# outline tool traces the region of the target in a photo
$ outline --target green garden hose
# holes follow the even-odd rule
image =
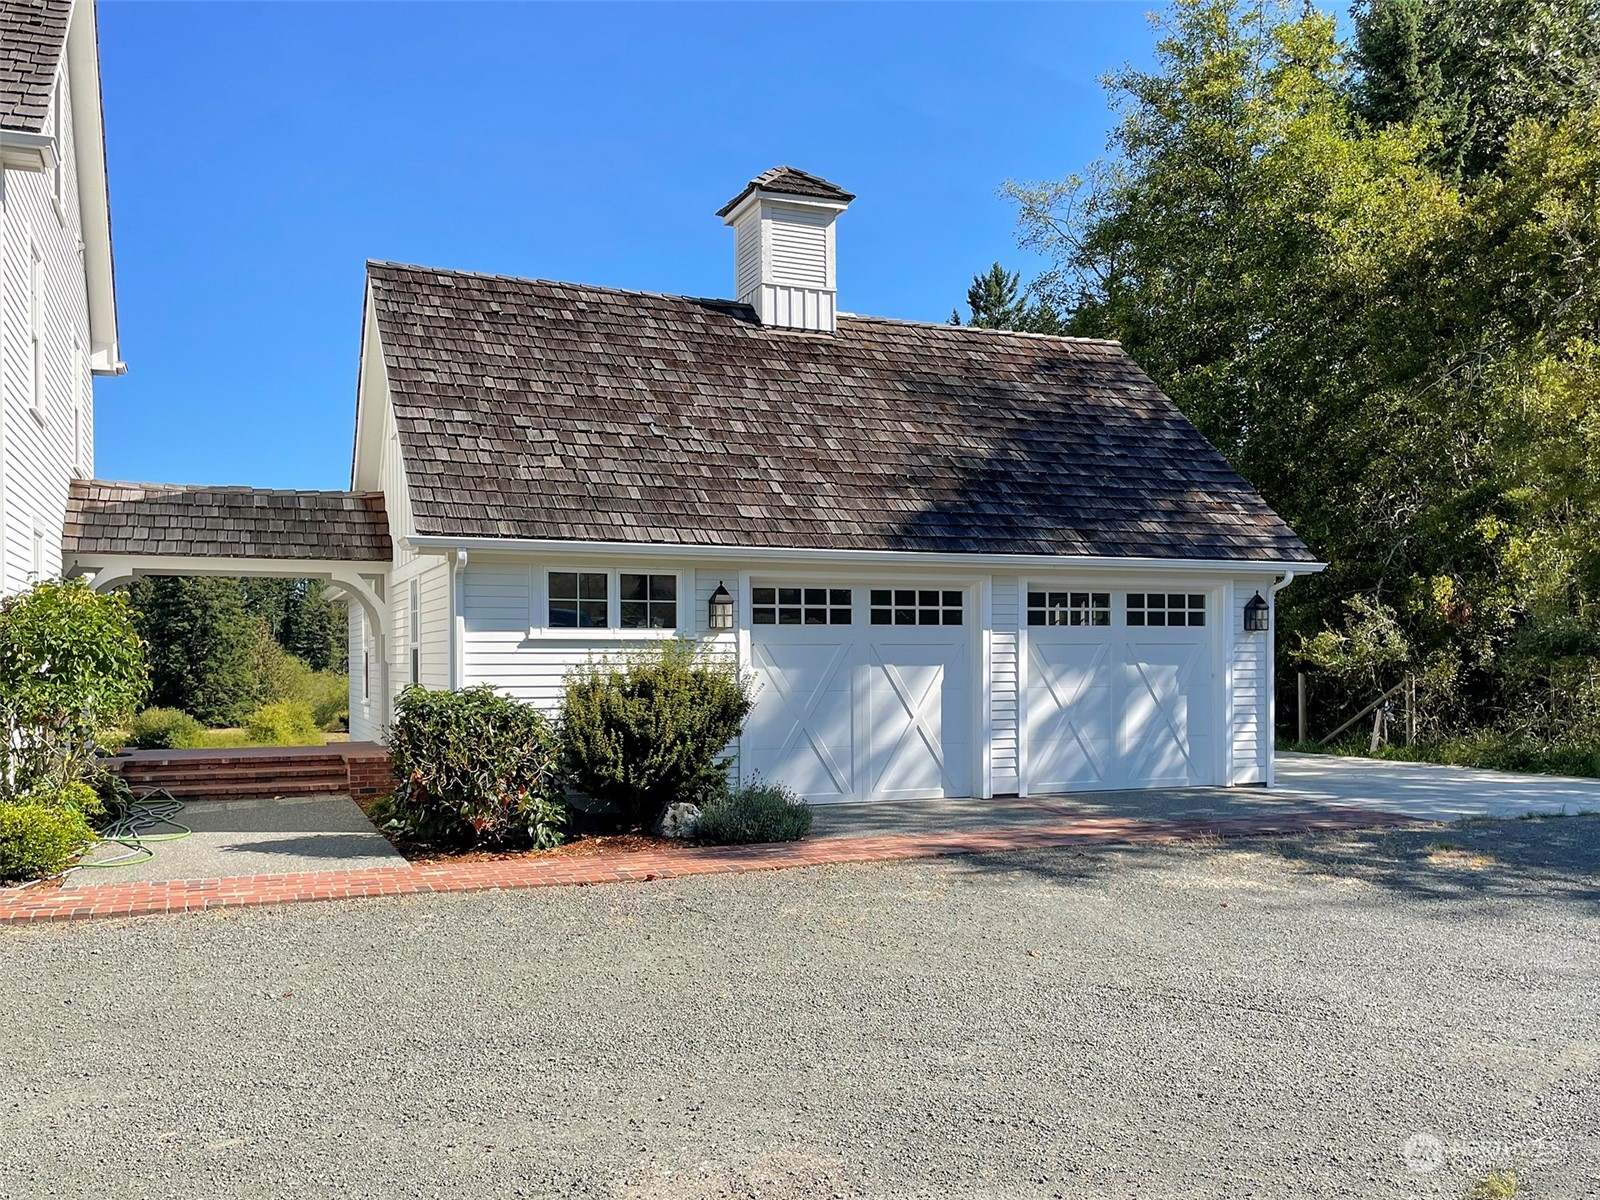
[[[185,807],[165,789],[150,789],[141,796],[126,803],[114,820],[102,829],[96,846],[114,844],[124,847],[128,853],[107,860],[79,863],[78,868],[107,868],[132,865],[148,861],[155,856],[148,844],[180,840],[189,836],[193,830],[172,818]],[[169,832],[149,832],[162,829]]]

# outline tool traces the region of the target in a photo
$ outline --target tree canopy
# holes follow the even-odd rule
[[[1061,181],[1006,185],[1019,210],[1023,244],[1053,263],[1029,293],[1061,314],[1067,332],[1116,337],[1331,568],[1285,592],[1280,652],[1291,655],[1326,630],[1382,635],[1404,651],[1384,669],[1420,671],[1428,717],[1437,729],[1509,724],[1547,736],[1600,737],[1600,129],[1595,83],[1597,4],[1580,0],[1370,0],[1356,10],[1354,39],[1342,41],[1332,15],[1266,0],[1180,0],[1160,19],[1155,67],[1114,71],[1105,81],[1118,115],[1107,159]]]

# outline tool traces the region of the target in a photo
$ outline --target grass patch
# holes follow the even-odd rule
[[[1466,1194],[1466,1200],[1512,1200],[1520,1194],[1520,1186],[1515,1172],[1510,1170],[1495,1170],[1474,1183]]]
[[[1600,779],[1600,745],[1589,743],[1550,743],[1522,736],[1484,731],[1410,746],[1384,744],[1374,754],[1365,735],[1347,738],[1326,747],[1312,742],[1281,743],[1279,747],[1283,751],[1373,758],[1387,761],[1420,762],[1531,774],[1560,775]]]

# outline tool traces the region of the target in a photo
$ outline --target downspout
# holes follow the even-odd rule
[[[449,677],[452,690],[458,690],[464,686],[465,669],[464,664],[464,574],[469,554],[468,550],[452,550],[450,556],[451,584],[450,588],[449,657]]]
[[[1276,701],[1276,636],[1277,632],[1276,595],[1294,581],[1296,574],[1293,570],[1287,570],[1282,578],[1269,588],[1269,624],[1266,669],[1268,698],[1268,717],[1265,739],[1266,786],[1270,791],[1275,785]]]

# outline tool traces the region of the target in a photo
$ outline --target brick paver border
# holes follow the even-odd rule
[[[958,832],[821,837],[798,842],[738,847],[673,847],[586,859],[564,857],[412,864],[397,867],[258,875],[192,880],[103,884],[71,889],[29,888],[0,891],[0,924],[139,915],[335,899],[652,881],[695,876],[833,864],[883,862],[941,856],[1035,850],[1080,845],[1173,843],[1215,837],[1268,836],[1390,827],[1414,823],[1403,816],[1353,807],[1317,809],[1278,816],[1183,820],[1083,818],[1058,823]]]

